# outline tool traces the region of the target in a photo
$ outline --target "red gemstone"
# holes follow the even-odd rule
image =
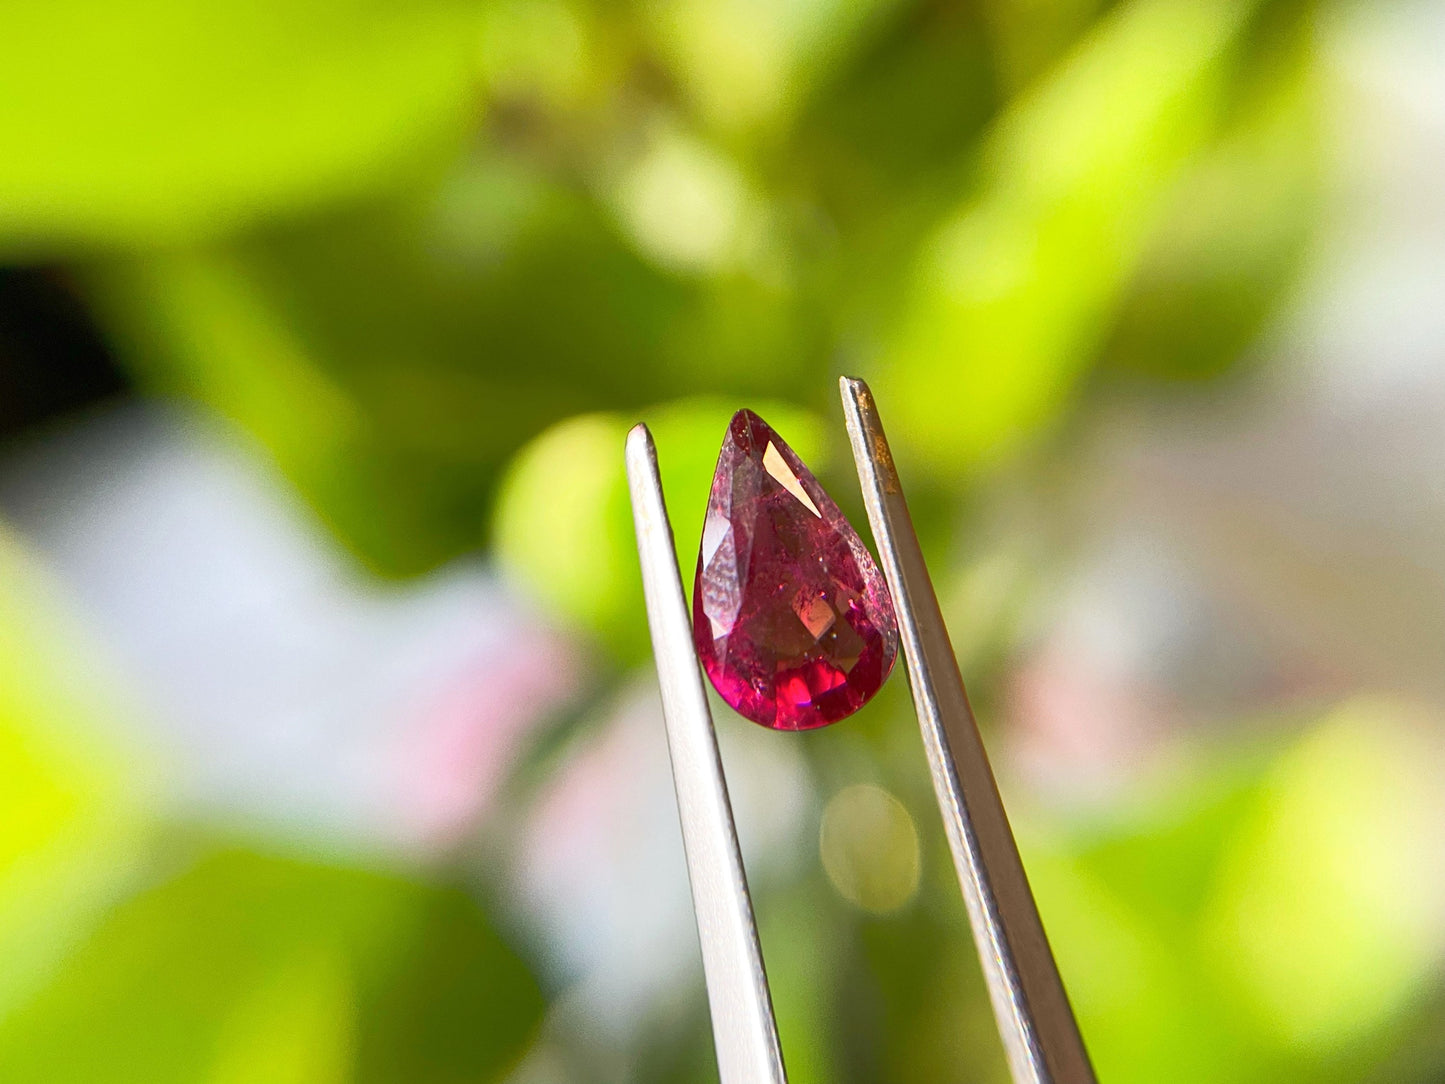
[[[759,416],[745,409],[732,417],[716,467],[702,538],[693,597],[694,638],[704,669],[723,699],[745,717],[776,730],[803,730],[823,726],[852,714],[875,694],[891,671],[897,652],[897,628],[886,582],[861,539],[800,459]]]

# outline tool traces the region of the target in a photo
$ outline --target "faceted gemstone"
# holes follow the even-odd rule
[[[873,696],[889,675],[897,654],[897,631],[892,603],[885,581],[861,539],[798,457],[760,417],[744,409],[731,419],[714,476],[702,538],[693,597],[694,638],[703,667],[720,695],[744,717],[778,730],[809,730],[847,717]]]

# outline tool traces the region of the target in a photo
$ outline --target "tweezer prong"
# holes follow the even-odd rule
[[[871,392],[862,380],[842,377],[840,383],[847,426],[867,512],[896,611],[912,694],[935,790],[1006,1055],[1015,1084],[1092,1084],[1096,1080],[1040,919],[964,687]]]
[[[651,435],[640,423],[627,436],[626,463],[647,611],[659,679],[678,808],[702,955],[721,1084],[787,1084],[773,1010],[722,766],[695,649]]]

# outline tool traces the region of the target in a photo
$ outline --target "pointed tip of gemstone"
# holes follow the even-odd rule
[[[769,425],[758,415],[746,408],[736,411],[729,423],[728,434],[738,439],[756,442],[761,438],[766,443],[766,437],[759,437],[765,431],[767,435],[776,436]]]
[[[792,449],[754,412],[744,409],[733,415],[721,450],[709,500],[694,588],[694,639],[705,671],[723,699],[751,721],[779,730],[813,729],[847,717],[869,700],[889,676],[897,655],[897,628],[886,582],[860,537]]]

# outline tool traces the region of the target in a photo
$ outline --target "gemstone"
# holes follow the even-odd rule
[[[891,598],[882,575],[860,537],[791,448],[758,415],[743,409],[732,418],[719,456],[703,530],[693,596],[693,636],[704,670],[723,699],[747,719],[777,730],[807,730],[835,722],[855,712],[876,693],[890,673],[896,658],[898,636]]]

